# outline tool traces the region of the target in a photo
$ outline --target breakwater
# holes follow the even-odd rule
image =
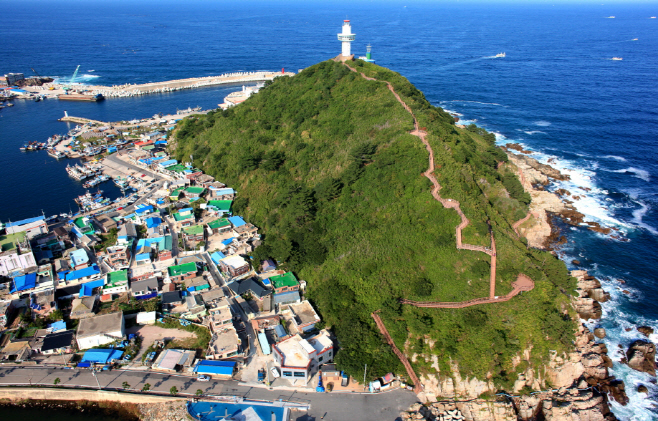
[[[128,97],[148,94],[172,92],[180,90],[227,84],[262,82],[273,79],[280,76],[291,76],[295,74],[291,72],[238,72],[225,74],[218,76],[212,76],[196,78],[191,78],[167,81],[142,84],[117,85],[109,87],[99,86],[89,87],[93,94],[101,94],[106,97]]]

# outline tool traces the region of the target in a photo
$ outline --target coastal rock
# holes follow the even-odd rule
[[[636,329],[646,337],[654,333],[654,329],[652,327],[648,326],[641,326]]]
[[[651,374],[652,376],[656,376],[655,366],[654,361],[655,361],[656,349],[653,343],[643,340],[637,340],[631,344],[626,354],[628,366],[635,370]]]
[[[546,177],[552,178],[556,180],[568,180],[571,178],[567,175],[564,175],[558,170],[548,165],[539,163],[536,159],[523,155],[514,154],[508,152],[508,155],[514,155],[515,164],[518,162],[524,164],[524,167],[528,167],[533,169],[537,171]]]
[[[639,385],[637,389],[638,393],[641,393],[648,394],[648,389],[647,387],[643,385]]]
[[[600,339],[604,339],[606,336],[606,332],[604,328],[600,327],[593,330],[595,331],[593,332],[596,337]]]
[[[592,319],[600,319],[602,315],[602,308],[600,304],[595,300],[588,298],[578,298],[574,300],[574,307],[580,318],[587,320]]]
[[[588,296],[593,299],[599,302],[606,302],[610,300],[610,295],[607,291],[606,293],[602,288],[595,288],[588,291]]]

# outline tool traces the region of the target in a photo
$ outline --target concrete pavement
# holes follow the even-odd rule
[[[152,372],[116,370],[108,372],[100,372],[93,376],[91,370],[81,369],[38,368],[17,366],[0,367],[0,386],[53,385],[56,378],[60,379],[59,386],[96,388],[100,385],[102,389],[123,389],[122,383],[127,381],[130,390],[141,390],[145,383],[149,383],[153,391],[168,393],[172,386],[176,386],[180,393],[194,394],[200,388],[207,396],[240,396],[251,399],[269,401],[281,400],[311,405],[307,415],[312,419],[334,421],[360,420],[364,421],[395,420],[401,411],[406,409],[418,399],[411,391],[399,390],[375,394],[319,393],[291,390],[271,390],[267,388],[245,386],[233,381],[212,380],[208,382],[199,382],[193,377],[171,374]]]

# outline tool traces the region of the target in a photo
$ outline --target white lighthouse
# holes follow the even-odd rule
[[[344,61],[349,59],[352,57],[351,52],[351,42],[355,40],[355,35],[351,31],[351,26],[349,20],[344,20],[342,28],[342,33],[337,34],[338,40],[342,42],[342,53],[340,58]]]

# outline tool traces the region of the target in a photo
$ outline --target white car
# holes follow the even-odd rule
[[[210,381],[210,376],[204,375],[200,375],[197,377],[197,381],[205,382]]]
[[[273,377],[276,378],[280,377],[280,375],[278,369],[275,367],[271,367],[270,371]]]

